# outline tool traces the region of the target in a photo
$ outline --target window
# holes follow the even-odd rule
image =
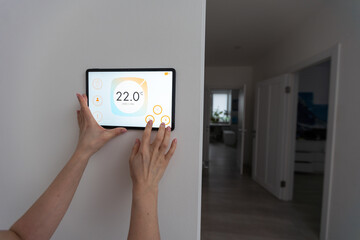
[[[211,123],[214,124],[230,124],[231,110],[231,90],[213,90],[211,93],[212,104],[211,115]]]

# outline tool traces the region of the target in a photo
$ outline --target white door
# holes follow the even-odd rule
[[[240,169],[240,174],[243,174],[244,158],[244,147],[246,130],[245,127],[245,109],[246,89],[246,85],[244,85],[239,89],[238,102],[238,122],[237,143],[237,157],[238,165]]]
[[[291,138],[294,138],[293,114],[294,102],[296,99],[296,91],[294,91],[295,83],[295,77],[291,74],[286,74],[258,83],[256,90],[255,119],[254,132],[255,130],[255,145],[252,169],[252,173],[253,179],[274,195],[280,199],[286,200],[290,200],[286,190],[292,189],[292,181],[289,175],[290,168],[289,163],[293,160],[292,146],[288,145],[292,143]]]

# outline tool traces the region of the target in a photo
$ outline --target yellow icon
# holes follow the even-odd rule
[[[164,122],[166,126],[167,125],[170,123],[170,117],[166,115],[165,115],[161,117],[161,122]]]
[[[102,113],[98,111],[97,111],[93,113],[93,115],[95,119],[98,123],[100,123],[103,117]]]
[[[162,112],[162,107],[160,105],[156,105],[153,107],[153,111],[156,115],[160,115]]]
[[[102,80],[98,78],[97,78],[93,80],[93,87],[96,89],[101,89],[102,87]]]
[[[168,75],[168,72],[163,73],[166,75]]]
[[[101,106],[103,102],[103,100],[101,96],[97,95],[93,97],[93,104],[96,106]]]
[[[146,123],[151,120],[152,120],[154,124],[155,121],[155,118],[151,115],[147,115],[145,118],[145,121]]]

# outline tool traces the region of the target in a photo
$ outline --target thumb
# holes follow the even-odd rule
[[[112,129],[106,130],[106,135],[109,140],[113,138],[126,132],[127,132],[127,129],[125,128],[116,128]]]

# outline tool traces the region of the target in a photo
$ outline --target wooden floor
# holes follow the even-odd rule
[[[228,147],[223,144],[211,144],[210,151],[210,165],[208,170],[204,170],[203,177],[202,200],[202,213],[201,236],[201,240],[237,240],[239,239],[250,240],[313,240],[318,239],[320,224],[320,215],[322,180],[322,175],[312,175],[296,174],[294,181],[294,200],[290,202],[285,202],[278,200],[253,181],[249,176],[241,176],[238,172],[235,159],[235,149]]]

